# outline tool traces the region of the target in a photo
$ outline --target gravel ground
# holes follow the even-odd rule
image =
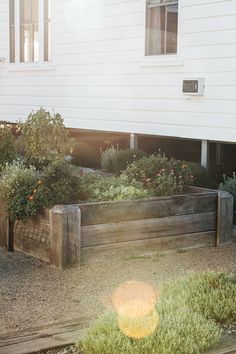
[[[185,252],[179,250],[161,254],[155,253],[149,256],[130,257],[127,255],[114,261],[94,264],[89,266],[77,267],[63,271],[53,269],[44,263],[17,253],[10,254],[0,251],[0,334],[71,319],[84,317],[93,318],[110,305],[110,296],[119,284],[128,280],[136,280],[146,282],[156,287],[160,286],[165,282],[190,272],[197,272],[212,270],[236,273],[236,244],[228,246],[217,248],[192,249]]]

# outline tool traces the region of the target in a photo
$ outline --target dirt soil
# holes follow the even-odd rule
[[[154,252],[148,255],[138,254],[132,257],[126,254],[117,260],[69,269],[62,271],[51,268],[46,264],[42,262],[18,253],[10,254],[0,250],[0,335],[24,329],[31,328],[60,321],[83,317],[88,318],[94,318],[110,306],[110,297],[119,284],[129,280],[136,280],[145,282],[158,289],[163,283],[184,275],[188,272],[200,272],[210,270],[236,273],[236,244],[216,248],[191,249],[186,251],[180,250],[163,253]]]

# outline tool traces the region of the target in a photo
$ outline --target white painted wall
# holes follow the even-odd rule
[[[145,8],[145,0],[52,0],[52,52],[53,60],[50,68],[33,69],[29,67],[20,68],[14,64],[0,63],[0,120],[15,121],[26,117],[31,110],[40,107],[53,108],[63,115],[67,126],[86,129],[150,134],[212,140],[236,142],[236,0],[179,0],[179,50],[178,57],[144,58]],[[0,57],[8,57],[8,0],[0,0]],[[190,97],[182,95],[182,80],[189,77],[204,77],[206,81],[206,88],[204,97]]]

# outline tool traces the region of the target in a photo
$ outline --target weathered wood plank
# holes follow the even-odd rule
[[[221,340],[219,344],[216,348],[212,348],[212,349],[206,352],[203,353],[206,354],[236,354],[236,337],[234,336],[224,336]]]
[[[14,249],[49,263],[50,234],[49,215],[49,209],[43,209],[42,211],[25,222],[19,221],[15,221],[14,224],[13,234],[14,240]]]
[[[81,249],[81,258],[82,264],[89,264],[106,261],[117,258],[121,258],[125,255],[133,256],[131,255],[137,255],[137,253],[145,254],[145,252],[159,252],[167,250],[176,249],[182,249],[195,248],[215,246],[216,231],[209,231],[207,232],[196,233],[174,236],[142,240],[127,242],[112,244],[90,247],[86,247]]]
[[[80,209],[75,205],[59,205],[52,208],[50,212],[50,255],[50,264],[58,268],[65,268],[73,264],[79,264],[80,259],[81,233],[81,218]]]
[[[88,326],[91,320],[87,318],[77,319],[53,324],[11,334],[0,337],[0,354],[29,354],[36,353],[43,350],[51,349],[72,344],[76,341],[82,338],[85,330]]]
[[[82,227],[81,233],[82,243],[82,247],[86,247],[107,244],[132,241],[144,239],[156,238],[192,233],[216,230],[216,212],[209,212],[207,213],[193,214],[167,217],[156,219],[149,219],[115,223],[86,226]]]
[[[0,247],[4,248],[5,250],[7,247],[7,237],[8,219],[6,209],[4,203],[0,202]]]
[[[36,258],[48,263],[49,263],[50,248],[48,243],[39,242],[31,238],[26,238],[26,237],[19,239],[18,237],[14,237],[14,250],[18,251]]]
[[[216,242],[217,246],[222,245],[220,244],[232,243],[233,239],[233,204],[234,204],[233,200],[233,196],[227,192],[223,191],[219,191],[218,196],[218,202],[217,223],[217,238]]]
[[[175,215],[193,214],[196,213],[212,212],[216,210],[217,206],[217,193],[209,193],[192,194],[157,198],[146,200],[125,201],[121,202],[100,203],[79,204],[82,215],[82,226],[111,223],[116,222],[131,221],[135,220],[157,218]]]

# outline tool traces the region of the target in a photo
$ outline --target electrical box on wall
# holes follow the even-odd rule
[[[184,79],[183,82],[183,86],[182,90],[183,94],[188,95],[198,96],[202,96],[204,95],[205,83],[205,79],[203,78],[196,78],[194,79]]]

